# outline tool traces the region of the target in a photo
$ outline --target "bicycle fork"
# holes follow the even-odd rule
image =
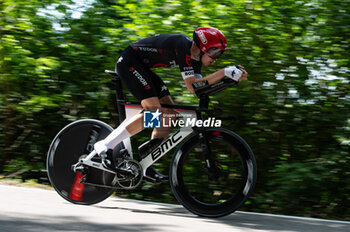
[[[205,129],[201,128],[197,128],[198,136],[199,136],[200,146],[202,150],[204,156],[205,162],[205,167],[207,168],[209,177],[211,178],[215,178],[215,179],[219,177],[221,173],[221,171],[218,167],[216,163],[215,159],[212,153],[209,142],[207,138],[204,134],[205,133]]]

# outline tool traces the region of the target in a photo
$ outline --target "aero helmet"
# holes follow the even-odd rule
[[[219,30],[215,28],[211,27],[202,27],[195,29],[195,30],[193,34],[193,39],[197,46],[202,52],[207,54],[207,55],[213,59],[217,59],[226,49],[227,46],[227,42],[225,37],[223,33]]]

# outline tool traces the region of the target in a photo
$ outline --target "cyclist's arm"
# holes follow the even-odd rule
[[[203,81],[207,80],[209,85],[210,85],[214,84],[218,82],[225,77],[225,74],[224,69],[221,69],[203,78],[198,79],[197,77],[197,80],[194,76],[186,78],[184,81],[189,92],[194,93],[194,90],[192,84],[195,82]]]
[[[184,79],[184,81],[189,92],[194,93],[194,90],[192,85],[194,82],[198,82],[207,80],[209,85],[215,84],[225,77],[225,69],[221,69],[203,78],[198,79],[193,76],[188,78]],[[238,81],[239,82],[247,78],[248,73],[245,70],[243,66],[239,65],[239,67],[242,71],[242,74]]]

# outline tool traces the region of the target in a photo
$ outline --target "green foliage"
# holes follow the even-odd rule
[[[194,28],[200,26],[212,26],[221,29],[228,39],[229,49],[212,67],[202,69],[205,75],[231,64],[242,64],[249,72],[249,81],[242,82],[238,88],[220,93],[212,98],[212,106],[224,108],[224,114],[237,116],[237,120],[228,127],[238,133],[248,141],[257,157],[258,169],[258,181],[254,195],[244,208],[249,210],[344,219],[350,219],[350,163],[349,72],[350,1],[328,0],[302,1],[235,1],[143,0],[103,0],[87,1],[84,7],[77,7],[78,3],[72,0],[15,0],[3,0],[0,4],[0,173],[11,173],[23,169],[44,170],[47,149],[55,134],[66,124],[79,118],[97,118],[115,126],[117,115],[114,108],[114,98],[109,77],[102,73],[106,69],[113,69],[117,57],[128,44],[141,38],[159,33],[183,33],[191,37]],[[166,82],[177,103],[196,104],[197,98],[186,92],[177,68],[155,70]],[[145,183],[139,191],[120,193],[124,196],[168,202],[175,202],[168,185],[152,186]],[[149,135],[147,131],[136,136],[135,146],[146,140]],[[167,171],[171,156],[162,160],[158,167],[162,171]]]

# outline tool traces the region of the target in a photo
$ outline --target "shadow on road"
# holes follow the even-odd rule
[[[53,231],[97,231],[112,232],[121,231],[125,232],[150,231],[160,231],[156,228],[145,224],[135,224],[129,225],[120,223],[108,224],[94,223],[86,221],[81,218],[77,217],[53,217],[43,216],[44,220],[39,220],[35,218],[28,217],[27,215],[7,216],[1,215],[0,220],[0,232],[10,232],[19,231],[23,232],[28,231],[42,232]]]
[[[229,216],[216,220],[219,222],[238,227],[243,228],[248,228],[256,230],[273,231],[282,231],[305,232],[309,232],[313,231],[318,232],[343,232],[348,231],[350,224],[342,223],[333,223],[322,221],[310,221],[299,219],[292,219],[267,216],[257,215],[252,215],[242,214],[238,212]]]
[[[133,205],[126,207],[117,207],[119,201],[125,201],[120,199],[112,199],[113,205],[109,206],[93,206],[106,209],[113,209],[126,210],[135,213],[142,213],[156,214],[180,217],[201,219],[206,222],[217,223],[242,228],[242,230],[247,229],[269,231],[278,231],[307,232],[315,231],[320,232],[349,232],[350,222],[338,222],[323,220],[309,220],[302,218],[291,217],[291,218],[266,215],[260,215],[238,212],[232,214],[221,218],[207,218],[194,215],[181,206],[162,204],[157,204],[141,201],[137,201],[137,206],[133,207]],[[139,205],[145,206],[138,208]]]

